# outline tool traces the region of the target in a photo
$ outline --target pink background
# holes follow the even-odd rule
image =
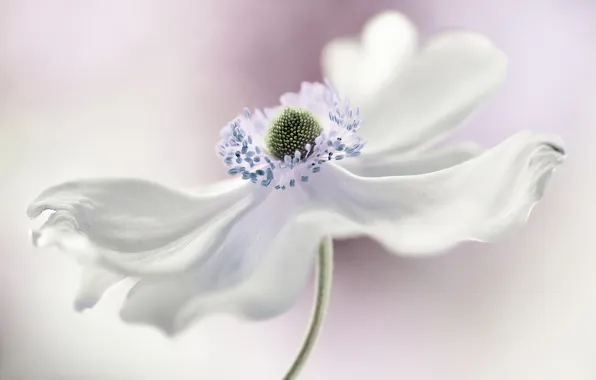
[[[358,33],[364,22],[382,9],[398,9],[419,25],[424,37],[448,27],[464,27],[487,34],[510,58],[509,78],[503,88],[456,138],[472,138],[489,146],[522,129],[560,133],[568,143],[569,160],[555,176],[546,196],[521,234],[495,245],[467,244],[442,257],[419,259],[393,257],[369,240],[336,242],[336,275],[330,312],[318,345],[302,379],[527,380],[592,380],[596,378],[596,291],[593,216],[596,212],[596,129],[596,2],[589,0],[405,0],[203,1],[109,0],[99,1],[33,0],[0,0],[0,368],[0,380],[47,380],[280,379],[301,341],[310,308],[310,290],[289,314],[267,323],[249,323],[222,316],[207,319],[173,342],[148,328],[123,325],[115,315],[125,288],[113,289],[95,311],[79,315],[70,307],[80,269],[63,254],[30,248],[25,206],[43,187],[75,177],[127,175],[151,178],[177,186],[193,186],[223,178],[225,174],[213,148],[221,126],[245,107],[271,106],[282,92],[297,89],[301,80],[320,80],[319,51],[331,38]]]

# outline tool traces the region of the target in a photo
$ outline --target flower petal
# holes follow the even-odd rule
[[[32,219],[38,217],[43,211],[50,210],[55,211],[43,225],[32,233],[34,245],[54,245],[61,249],[75,252],[82,261],[91,262],[129,275],[176,272],[205,259],[225,240],[229,229],[238,219],[261,202],[264,194],[253,191],[259,187],[240,181],[226,183],[226,187],[217,185],[198,194],[185,193],[148,181],[133,179],[109,179],[105,180],[84,180],[66,183],[47,189],[29,207],[28,214]]]
[[[397,73],[415,52],[417,45],[417,31],[415,27],[406,17],[399,13],[390,11],[378,14],[367,22],[363,29],[360,39],[352,38],[342,38],[331,41],[324,49],[322,53],[322,65],[325,75],[342,94],[349,97],[355,104],[359,104],[380,88],[386,80]]]
[[[486,38],[480,35],[464,31],[451,31],[439,35],[429,41],[401,73],[370,98],[370,102],[360,105],[365,122],[359,132],[368,139],[366,153],[388,150],[407,152],[423,150],[443,139],[465,120],[503,81],[506,70],[506,57]]]
[[[287,310],[293,305],[305,286],[312,268],[317,247],[321,238],[320,229],[314,224],[307,225],[293,222],[284,225],[281,230],[264,244],[257,246],[251,244],[254,240],[246,242],[246,247],[240,254],[251,259],[241,265],[250,265],[254,269],[243,271],[245,278],[235,283],[222,286],[214,285],[220,283],[217,279],[221,272],[221,262],[209,261],[202,266],[194,268],[183,275],[166,277],[157,279],[147,278],[141,280],[131,291],[121,313],[122,319],[128,322],[151,325],[170,335],[178,333],[206,315],[213,313],[227,313],[250,319],[264,319],[273,317]]]
[[[91,265],[84,266],[81,282],[75,298],[74,305],[75,310],[80,312],[81,311],[94,307],[101,298],[106,290],[122,280],[125,276],[119,273],[110,271],[100,267]]]
[[[483,151],[477,144],[470,142],[465,142],[434,150],[414,155],[404,155],[399,152],[385,152],[381,154],[362,155],[357,157],[353,157],[348,160],[337,161],[341,166],[355,175],[365,177],[379,177],[412,175],[428,173],[445,169],[469,160],[479,155]]]
[[[344,169],[334,165],[325,168],[325,174],[310,183],[312,196],[319,199],[318,208],[308,211],[302,217],[304,221],[318,222],[334,236],[345,236],[365,234],[374,238],[390,250],[406,254],[425,254],[446,250],[463,241],[493,241],[518,228],[525,223],[533,206],[541,197],[552,172],[564,159],[562,144],[556,137],[529,133],[520,133],[476,158],[444,170],[421,175],[371,178],[355,176]]]
[[[298,107],[308,110],[318,117],[320,122],[326,122],[329,118],[329,112],[335,105],[335,100],[327,85],[319,83],[302,82],[299,93],[293,93],[291,92],[283,94],[280,98],[280,103],[284,106]]]

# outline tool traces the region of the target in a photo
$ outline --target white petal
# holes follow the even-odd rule
[[[74,306],[75,310],[80,311],[94,307],[103,295],[106,290],[117,283],[122,280],[125,276],[119,273],[108,270],[97,266],[89,265],[84,268],[83,271],[80,285],[75,297]]]
[[[284,106],[291,106],[306,109],[315,115],[324,126],[329,121],[329,111],[336,105],[327,85],[319,83],[302,82],[299,93],[285,93],[280,98],[280,103]]]
[[[336,162],[344,168],[358,176],[367,177],[378,177],[411,175],[428,173],[445,169],[469,160],[479,155],[483,151],[477,144],[470,142],[466,142],[414,155],[404,155],[399,152],[386,152],[382,154],[367,154]]]
[[[443,139],[464,121],[503,81],[506,71],[506,57],[486,38],[480,35],[464,31],[452,31],[438,35],[427,43],[418,54],[398,76],[370,98],[371,102],[360,105],[365,122],[359,132],[368,139],[366,153],[388,150],[407,152],[423,150]]]
[[[28,214],[33,220],[46,210],[55,211],[41,227],[33,232],[33,242],[38,245],[50,245],[79,254],[83,261],[90,262],[98,261],[100,265],[131,275],[151,273],[166,273],[179,271],[206,258],[219,247],[226,238],[229,228],[241,217],[261,202],[265,193],[254,191],[260,187],[242,181],[226,182],[227,187],[219,186],[216,192],[209,189],[197,195],[174,190],[152,182],[133,179],[110,179],[106,180],[87,180],[65,183],[46,190],[29,207]]]
[[[240,256],[239,264],[241,276],[236,277],[237,281],[222,283],[219,278],[222,273],[229,275],[230,268],[224,268],[222,260],[211,260],[181,275],[164,277],[156,279],[146,278],[140,281],[131,291],[120,315],[127,322],[153,325],[167,334],[175,334],[187,327],[193,322],[211,313],[230,313],[244,318],[257,319],[271,318],[289,309],[299,296],[307,281],[312,268],[316,250],[321,237],[319,226],[298,224],[294,222],[284,224],[274,221],[265,228],[275,233],[266,233],[261,236],[255,235],[253,239],[245,239],[245,245],[236,254],[222,252],[223,256]],[[253,226],[258,229],[260,219],[255,215]],[[268,215],[275,214],[275,209],[268,206]],[[283,195],[281,191],[273,196]]]
[[[417,46],[417,30],[407,18],[397,12],[383,12],[369,20],[364,27],[360,39],[352,38],[344,38],[331,41],[324,49],[322,53],[322,65],[325,75],[338,89],[342,95],[348,97],[357,104],[363,101],[381,87],[384,82],[392,76],[396,75],[415,51]]]
[[[319,209],[309,211],[303,215],[304,221],[318,222],[334,235],[366,234],[376,239],[390,250],[406,254],[427,254],[446,250],[463,241],[493,241],[522,226],[526,221],[533,206],[541,197],[552,172],[564,159],[562,144],[556,137],[521,132],[478,157],[451,168],[422,175],[389,177],[358,177],[335,165],[330,165],[310,184],[313,195],[319,199]],[[336,231],[332,220],[339,221]],[[351,225],[351,231],[346,230],[346,225]]]

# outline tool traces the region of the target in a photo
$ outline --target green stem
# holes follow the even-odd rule
[[[286,380],[295,380],[305,364],[314,345],[321,328],[326,311],[328,305],[331,287],[333,270],[333,247],[331,237],[326,237],[321,243],[319,248],[317,272],[317,280],[315,294],[315,301],[312,312],[311,318],[303,344],[292,365],[283,379]]]

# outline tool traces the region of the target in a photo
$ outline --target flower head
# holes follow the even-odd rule
[[[75,303],[78,310],[94,306],[108,288],[126,276],[139,278],[122,307],[121,317],[128,322],[151,324],[169,333],[177,333],[208,313],[225,312],[253,319],[270,318],[289,309],[306,284],[322,236],[344,237],[366,235],[378,241],[390,252],[414,255],[440,253],[464,241],[493,241],[521,227],[542,195],[551,173],[564,159],[564,146],[556,136],[522,132],[485,151],[470,143],[429,150],[467,118],[504,78],[506,58],[488,39],[470,32],[446,32],[418,48],[409,23],[400,16],[373,18],[361,40],[334,42],[326,52],[326,67],[329,72],[356,70],[360,78],[383,69],[379,86],[348,94],[362,100],[362,124],[359,108],[352,108],[330,84],[304,83],[299,92],[282,95],[279,108],[244,113],[224,127],[217,151],[232,178],[192,192],[176,190],[150,181],[135,179],[99,179],[67,182],[47,189],[29,206],[28,213],[32,219],[49,209],[52,213],[46,222],[32,233],[35,245],[52,245],[75,253],[85,266],[84,278]],[[381,66],[371,64],[385,53],[374,40],[380,29],[384,38],[403,42]],[[342,89],[349,75],[331,75]],[[346,53],[362,59],[345,60]],[[367,136],[366,150],[359,133]]]
[[[243,114],[228,124],[222,131],[222,139],[218,146],[218,152],[229,169],[227,173],[266,187],[271,186],[278,190],[296,186],[296,182],[307,182],[312,174],[318,173],[326,162],[360,155],[364,142],[357,133],[361,123],[359,108],[351,109],[349,102],[340,98],[338,93],[330,84],[304,83],[299,94],[287,94],[281,98],[282,105],[265,113],[259,110],[252,113],[246,108]]]

